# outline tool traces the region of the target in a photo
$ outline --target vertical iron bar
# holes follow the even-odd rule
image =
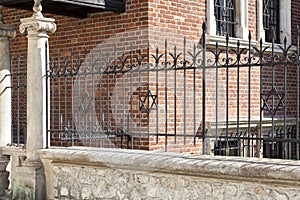
[[[54,64],[55,65],[53,60],[52,59],[51,68],[52,68],[50,73],[50,77],[51,81],[50,79],[51,89],[51,107],[52,115],[50,120],[51,122],[51,128],[54,132],[55,128],[54,125],[55,125],[54,123],[55,119],[55,115],[54,98],[55,91],[54,88],[54,70],[53,72],[54,68]],[[55,135],[55,131],[54,134],[50,129],[49,135],[51,132],[51,134],[53,138],[53,140],[55,140],[55,136],[53,136],[52,133]]]
[[[58,70],[57,74],[58,82],[58,121],[59,119],[58,124],[59,139],[60,137],[61,139],[61,133],[62,135],[61,130],[61,94],[60,79],[61,72],[60,59],[60,50],[58,53]],[[62,140],[60,140],[60,146],[62,146]]]
[[[157,101],[156,119],[156,144],[158,143],[159,137],[159,119],[158,121],[159,115],[158,116],[159,111],[159,105]],[[159,86],[159,79],[158,75],[159,65],[159,57],[157,61],[156,59],[156,88],[157,100],[158,102],[159,92],[158,88]],[[157,46],[156,49],[156,57],[158,57],[159,50]]]
[[[165,151],[167,151],[168,139],[168,89],[167,91],[168,85],[168,76],[167,78],[168,72],[168,52],[167,47],[168,49],[167,40],[165,40],[165,67],[164,65],[165,69]]]
[[[103,95],[102,91],[103,87],[103,73],[102,58],[103,60],[102,53],[102,49],[99,49],[99,83],[100,92],[99,99],[99,105],[100,107],[99,112],[99,116],[100,122],[99,122],[101,133],[100,132],[101,147],[104,147],[104,134],[105,136],[104,130],[105,132],[104,127],[105,123],[104,118],[103,108],[103,104],[102,99],[103,101]]]
[[[218,125],[219,115],[219,81],[218,83],[219,76],[218,69],[219,55],[219,51],[218,42],[216,42],[216,46],[215,48],[216,52],[215,59],[215,63],[216,67],[215,65],[216,71],[215,73],[216,77],[216,106],[215,104],[216,108],[215,113],[216,117],[215,128],[216,126],[215,131],[215,143],[217,148],[219,147],[218,136],[218,127],[219,123]]]
[[[126,59],[124,58],[125,60],[122,61],[122,67],[121,71],[122,81],[122,117],[121,121],[122,120],[121,124],[122,132],[126,134],[125,126],[124,122],[125,124],[125,108],[126,110],[125,105],[126,107],[125,100],[125,96],[124,81],[125,72],[124,74],[125,70],[126,72],[125,65]],[[122,55],[124,56],[124,51],[123,49]],[[128,147],[129,146],[125,147],[128,148]],[[126,139],[128,140],[128,138]],[[128,145],[128,141],[127,142]]]
[[[13,132],[14,134],[13,129],[14,129],[13,125],[14,119],[13,121],[14,110],[13,112],[14,108],[13,96],[14,92],[14,84],[13,86],[14,82],[13,80],[14,78],[12,69],[13,63],[13,58],[11,58],[10,61],[10,67],[9,65],[11,80],[10,78],[11,94],[11,106],[12,104],[11,109],[11,125],[10,123],[11,129],[11,134],[10,132],[11,136],[11,144],[13,144]],[[26,88],[25,89],[26,91]]]
[[[202,27],[203,35],[202,33],[203,39],[202,37],[203,45],[203,52],[202,58],[203,56],[202,63],[202,70],[203,75],[202,80],[202,124],[203,122],[202,129],[203,140],[202,143],[202,151],[204,156],[206,153],[206,146],[205,142],[206,136],[206,118],[205,120],[206,114],[206,73],[205,75],[206,71],[206,26],[205,21],[202,25]]]
[[[113,84],[114,88],[113,92],[116,92],[117,88],[116,89],[117,79],[117,70],[116,72],[117,68],[117,48],[115,45],[114,50],[114,64],[113,68],[114,72],[113,74],[114,76],[114,80]],[[116,115],[117,111],[116,112],[117,108],[117,105],[116,100],[117,102],[116,94],[113,94],[114,98],[114,113],[113,113],[115,117],[114,124],[114,128],[115,142],[115,146],[117,146],[118,139],[117,132],[118,132],[117,127]],[[121,143],[121,149],[122,147],[122,141]],[[111,118],[114,119],[114,117]],[[121,137],[122,139],[122,136]]]
[[[240,40],[238,40],[237,47],[237,128],[238,144],[238,156],[240,156],[241,151],[240,147],[241,148],[240,130],[240,58],[241,54],[240,47]]]
[[[74,62],[73,49],[71,52],[71,104],[72,106],[70,110],[71,110],[71,115],[70,113],[71,121],[71,126],[70,126],[72,131],[76,130],[75,129],[74,124],[74,111],[73,107],[74,103],[73,97],[74,99],[74,83],[73,85],[74,81],[74,70],[75,72]],[[75,143],[77,143],[73,145],[78,145],[77,142],[78,142],[77,138],[78,140],[78,135],[75,134],[75,132],[72,133],[77,136],[75,136],[76,138]]]
[[[283,106],[284,112],[284,153],[283,157],[284,159],[288,159],[287,144],[286,139],[287,141],[287,135],[286,118],[287,114],[286,107],[286,102],[287,88],[286,90],[287,84],[287,64],[288,60],[287,55],[288,57],[287,46],[287,39],[285,36],[284,43],[284,61],[284,102]]]
[[[186,58],[186,37],[184,37],[184,43],[183,58],[184,62],[183,60],[184,76],[184,145],[186,145],[186,70],[187,68],[186,63],[187,65]]]
[[[229,146],[228,142],[229,140],[229,36],[227,33],[226,38],[226,144],[225,148],[226,156]]]
[[[93,109],[91,115],[92,113],[92,128],[91,133],[92,131],[92,137],[95,143],[96,143],[95,146],[98,147],[96,141],[97,141],[96,137],[97,139],[97,135],[98,133],[94,130],[97,130],[95,122],[95,111],[96,113],[95,106],[95,95],[96,97],[95,92],[95,63],[94,54],[92,51],[92,58],[91,62],[92,64],[92,75],[91,73],[92,78],[91,82],[92,86],[92,96],[91,94],[92,99],[90,100],[89,104],[92,103],[92,105]],[[96,118],[97,120],[97,117]]]
[[[132,44],[131,42],[130,51],[130,94],[134,94],[133,93],[133,89],[132,91],[133,87],[133,73],[132,75],[133,71],[133,49]],[[134,143],[134,137],[133,124],[132,119],[131,120],[129,115],[128,118],[129,121],[130,119],[130,124],[131,138],[131,145],[133,149],[134,147],[133,148]],[[135,117],[133,115],[133,110],[132,106],[133,102],[132,103],[133,99],[133,95],[131,97],[130,103],[131,115],[132,118]]]
[[[299,160],[299,108],[300,110],[299,101],[299,88],[300,80],[299,82],[300,77],[299,72],[300,74],[300,68],[299,70],[300,65],[299,61],[300,57],[299,42],[300,44],[299,31],[299,26],[297,26],[297,63],[296,61],[297,67],[297,83],[296,90],[297,88],[296,95],[296,142],[296,159]]]
[[[109,100],[110,84],[109,82],[110,78],[110,72],[109,74],[110,70],[109,61],[109,57],[107,54],[106,67],[105,66],[106,74],[106,99],[105,97],[106,101],[106,107],[107,111],[106,109],[107,114],[106,112],[107,120],[107,130],[108,142],[109,140],[108,145],[109,149],[111,146],[111,140],[110,142],[111,135],[110,137],[111,131],[111,125],[109,113],[110,112],[109,109],[110,109],[109,104]]]
[[[174,61],[174,127],[175,125],[174,130],[174,142],[176,145],[177,141],[177,100],[176,102],[177,96],[177,48],[175,45],[174,50],[174,55],[176,59]]]
[[[251,54],[251,32],[249,31],[248,55],[248,133],[247,150],[247,156],[250,157],[250,142],[251,136],[250,138],[251,132],[251,100],[251,59],[252,61]]]
[[[68,123],[67,114],[67,62],[65,57],[64,64],[64,70],[63,75],[64,73],[64,119],[63,117],[64,121],[64,130],[67,137],[69,138],[69,130],[67,130],[67,125],[68,127],[67,121]],[[68,144],[69,146],[69,142],[68,140]]]
[[[23,119],[25,119],[25,122],[24,127],[27,127],[27,115],[26,117],[27,111],[27,58],[28,57],[24,56],[24,74],[23,72],[24,78],[24,103],[25,101],[24,106],[25,104],[23,114]],[[24,132],[23,141],[24,139],[24,144],[26,144],[27,134],[27,128],[25,128]]]
[[[149,41],[148,39],[147,46],[147,77],[148,75],[147,82],[147,91],[148,93],[151,92],[150,89],[150,46]],[[149,133],[147,135],[148,139],[148,143],[150,146],[150,114],[151,110],[150,107],[150,103],[148,99],[148,111],[147,116],[148,128],[147,132]],[[152,99],[151,99],[152,101],[154,100]],[[153,101],[152,103],[154,103]]]
[[[20,74],[21,76],[20,69],[20,55],[18,55],[18,59],[17,74],[17,92],[18,90],[17,95],[17,144],[19,147],[20,143],[20,122],[21,124],[20,119],[20,87],[21,89],[20,84]]]
[[[141,135],[142,129],[142,117],[143,117],[142,113],[141,104],[140,100],[142,96],[141,94],[142,94],[143,87],[141,83],[142,69],[142,62],[141,58],[142,59],[141,51],[139,48],[138,61],[138,69],[137,67],[138,73],[138,85],[139,91],[138,100],[139,110],[138,108],[139,116],[139,143],[141,143],[141,141],[142,133]]]
[[[46,60],[45,73],[46,73],[45,75],[46,87],[45,85],[46,89],[46,106],[45,104],[46,108],[46,125],[45,129],[46,127],[45,133],[46,141],[45,139],[46,143],[46,148],[50,147],[48,145],[49,140],[48,139],[48,131],[49,125],[48,127],[49,119],[49,101],[48,97],[49,99],[49,93],[48,95],[49,90],[48,85],[49,85],[48,72],[47,74],[48,70],[48,50],[47,41],[45,44],[45,62]]]
[[[197,109],[196,108],[196,59],[197,61],[196,56],[197,58],[196,53],[196,46],[194,42],[193,49],[193,56],[194,54],[192,66],[193,66],[193,111],[194,109],[193,116],[193,120],[194,118],[193,125],[193,136],[194,146],[196,143],[196,130],[197,132],[196,127],[197,120],[196,113]]]
[[[262,128],[263,112],[263,105],[262,98],[263,88],[262,90],[263,85],[262,80],[263,82],[263,74],[262,76],[263,68],[263,58],[264,54],[263,49],[263,43],[261,38],[260,41],[260,61],[259,59],[260,67],[260,117],[259,128],[260,126],[259,135],[259,150],[258,148],[259,158],[261,153],[261,148],[263,148],[263,141]]]
[[[77,132],[79,128],[79,132],[79,133],[83,139],[84,141],[84,137],[83,137],[86,132],[82,132],[85,130],[82,130],[81,115],[80,105],[81,97],[81,71],[80,73],[81,68],[80,57],[80,53],[78,56],[78,72],[77,76],[78,84],[78,94],[77,99],[76,99],[79,104],[78,106],[77,104],[78,108],[78,113],[76,113],[78,117],[77,122],[78,125],[79,123],[79,127],[78,129],[77,127]]]
[[[272,40],[272,51],[271,58],[272,74],[272,87],[271,91],[272,97],[272,128],[272,150],[271,154],[274,154],[274,149],[275,151],[274,144],[274,135],[275,129],[274,118],[275,104],[274,106],[275,101],[274,97],[275,83],[275,52],[275,42],[274,31],[273,29]]]
[[[91,130],[87,128],[89,127],[88,120],[88,113],[87,113],[89,105],[89,100],[90,102],[88,91],[88,74],[89,69],[87,57],[87,49],[85,49],[84,54],[84,59],[85,63],[84,70],[84,94],[82,102],[81,102],[83,107],[84,117],[84,128],[86,139],[87,140],[89,141],[89,146],[91,146],[91,136],[90,138]],[[88,135],[89,133],[89,137]]]

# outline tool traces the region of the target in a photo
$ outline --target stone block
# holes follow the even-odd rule
[[[27,165],[21,166],[16,168],[16,177],[14,185],[12,189],[12,199],[38,200],[45,199],[46,199],[46,187],[44,171],[43,166],[39,163],[40,164],[25,166]]]

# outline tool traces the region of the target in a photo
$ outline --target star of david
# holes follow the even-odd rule
[[[79,110],[82,111],[88,112],[91,108],[93,105],[93,97],[90,97],[87,92],[86,92],[84,96],[83,97],[79,97]]]
[[[267,111],[273,116],[274,116],[278,110],[282,110],[285,105],[285,101],[284,100],[285,94],[283,93],[279,93],[278,91],[274,86],[269,92],[263,93],[262,92],[261,97],[263,101],[262,111],[263,110]],[[273,101],[272,100],[274,96],[274,102],[278,101],[277,105],[273,105]]]
[[[140,96],[140,111],[145,110],[149,115],[150,111],[154,108],[153,107],[157,108],[157,95],[153,95],[149,89],[145,96]]]

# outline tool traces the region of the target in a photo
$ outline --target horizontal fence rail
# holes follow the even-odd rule
[[[282,45],[271,44],[265,45],[261,39],[258,45],[254,45],[249,32],[249,40],[247,45],[242,45],[239,41],[234,45],[229,45],[230,37],[225,37],[225,46],[221,46],[217,43],[211,47],[206,45],[205,24],[202,38],[198,44],[191,44],[185,38],[182,44],[170,47],[168,40],[154,48],[149,44],[143,49],[136,49],[132,46],[97,48],[80,54],[70,53],[71,57],[64,57],[59,53],[49,60],[47,79],[48,122],[47,139],[49,146],[80,146],[172,151],[204,154],[293,159],[299,159],[299,40],[296,49],[287,43],[286,38]]]

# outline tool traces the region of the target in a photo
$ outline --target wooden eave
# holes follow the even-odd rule
[[[43,9],[43,13],[48,13],[57,14],[75,17],[82,18],[87,17],[87,14],[92,13],[98,12],[109,11],[120,13],[125,12],[125,0],[43,0],[42,3]],[[5,6],[14,8],[27,10],[31,10],[34,4],[34,0],[0,0],[0,4]]]

